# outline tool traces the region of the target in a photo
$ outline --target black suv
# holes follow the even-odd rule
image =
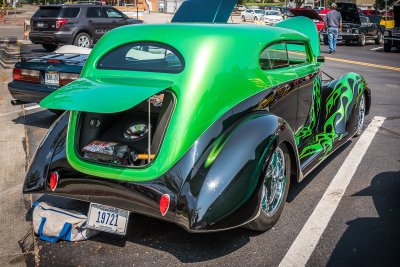
[[[65,4],[61,5],[46,5],[40,7],[31,19],[31,31],[29,35],[30,40],[36,44],[41,44],[47,50],[52,51],[56,49],[59,44],[72,44],[83,47],[91,47],[92,44],[97,42],[104,34],[111,30],[120,26],[131,24],[143,23],[143,20],[129,18],[124,14],[111,6],[95,4]]]
[[[342,32],[338,36],[338,40],[343,40],[347,44],[354,41],[357,42],[358,45],[363,46],[366,44],[366,40],[375,40],[375,44],[380,44],[383,42],[383,38],[384,26],[379,25],[379,21],[372,21],[372,16],[370,22],[370,17],[360,16],[357,7],[354,3],[342,2],[337,3],[337,10],[341,13],[343,22],[342,25]],[[323,37],[324,44],[328,45],[328,39],[327,34],[325,29],[321,33]]]
[[[395,23],[394,27],[390,29],[386,29],[385,33],[384,34],[384,50],[385,52],[389,52],[393,46],[397,46],[398,49],[400,49],[400,5],[395,5],[393,8],[393,12]]]

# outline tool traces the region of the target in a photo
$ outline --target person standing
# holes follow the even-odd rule
[[[338,33],[341,33],[342,29],[342,18],[341,13],[336,10],[337,6],[334,2],[331,6],[332,10],[328,12],[324,19],[324,23],[327,28],[328,37],[329,49],[329,54],[335,53],[336,52],[336,48]]]

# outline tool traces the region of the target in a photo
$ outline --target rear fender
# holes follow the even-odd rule
[[[235,123],[220,135],[205,151],[199,159],[186,179],[182,187],[178,200],[176,214],[176,223],[191,231],[204,231],[223,230],[242,225],[255,218],[258,214],[261,201],[261,182],[260,175],[263,165],[280,142],[286,141],[295,150],[293,133],[284,120],[272,114],[267,113],[253,113]]]

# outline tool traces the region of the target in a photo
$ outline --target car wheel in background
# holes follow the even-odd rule
[[[254,17],[254,22],[258,21],[259,19],[256,17]]]
[[[246,21],[245,16],[242,15],[242,21],[245,22]]]
[[[247,228],[259,231],[265,231],[272,227],[278,220],[281,214],[286,201],[287,196],[290,183],[291,171],[290,155],[285,144],[281,143],[274,151],[270,159],[267,160],[263,168],[262,174],[263,184],[261,201],[260,206],[260,212],[257,218],[244,226]]]
[[[365,46],[366,42],[366,38],[364,34],[360,34],[358,38],[358,44],[361,46]]]
[[[81,47],[83,47],[90,48],[92,44],[92,39],[89,34],[88,34],[84,32],[80,32],[76,37],[74,43],[74,45]]]
[[[364,93],[363,93],[360,98],[358,107],[357,118],[357,130],[354,136],[356,137],[361,135],[363,128],[365,117],[365,110],[366,104],[365,97]]]
[[[384,51],[386,52],[390,52],[392,47],[390,47],[392,46],[386,43],[384,45]]]
[[[55,51],[58,46],[59,45],[49,44],[42,44],[42,47],[48,51],[51,52]]]
[[[383,36],[382,33],[379,32],[377,35],[377,38],[375,40],[375,44],[379,45],[382,44],[383,40]]]

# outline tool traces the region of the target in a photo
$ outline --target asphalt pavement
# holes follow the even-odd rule
[[[4,237],[0,247],[0,265],[79,266],[145,266],[154,265],[237,266],[279,266],[295,242],[307,246],[307,240],[296,240],[309,224],[309,219],[323,198],[327,189],[342,166],[352,166],[348,157],[360,138],[354,138],[330,156],[299,184],[291,184],[288,199],[281,217],[273,228],[264,233],[241,228],[219,233],[201,234],[190,234],[175,225],[139,215],[132,216],[129,227],[129,234],[125,237],[102,233],[88,241],[48,243],[33,236],[30,230],[30,205],[37,199],[49,199],[67,207],[84,209],[88,206],[79,202],[45,196],[22,196],[21,189],[25,170],[37,147],[56,116],[34,104],[22,106],[11,106],[6,84],[11,80],[11,64],[4,64],[5,79],[0,88],[0,158],[2,163],[0,167],[0,192],[1,214],[7,214],[8,219],[0,218],[0,234]],[[333,77],[338,77],[349,72],[356,72],[365,77],[372,92],[371,114],[366,117],[365,128],[377,117],[383,117],[383,124],[378,129],[364,155],[360,155],[359,164],[335,210],[309,256],[299,250],[299,257],[304,257],[307,266],[399,266],[400,256],[397,250],[400,246],[400,96],[400,50],[384,54],[382,45],[376,45],[371,41],[364,47],[339,45],[335,54],[327,54],[327,46],[321,45],[322,54],[327,58],[322,70]],[[30,55],[44,52],[40,46],[24,45],[21,49],[21,55]]]

